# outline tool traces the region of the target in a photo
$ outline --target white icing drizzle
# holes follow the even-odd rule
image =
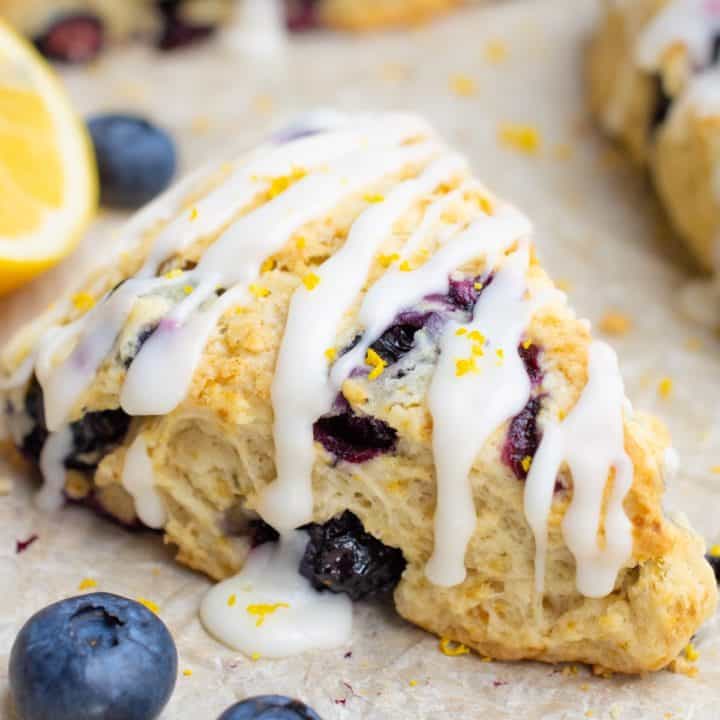
[[[64,464],[65,459],[70,453],[72,449],[73,438],[71,428],[67,425],[49,435],[42,449],[40,457],[40,469],[44,479],[43,487],[35,496],[35,503],[39,509],[49,512],[57,511],[63,505],[63,493],[66,471]]]
[[[465,551],[477,524],[470,475],[475,459],[489,437],[497,428],[522,410],[530,396],[530,381],[517,349],[530,318],[532,306],[527,296],[526,276],[529,253],[526,244],[508,258],[478,299],[472,321],[466,325],[468,332],[479,331],[485,338],[482,356],[473,356],[478,370],[457,377],[456,360],[470,356],[470,344],[467,335],[457,335],[460,324],[449,322],[441,339],[441,351],[428,394],[428,406],[433,417],[433,449],[435,461],[437,490],[434,551],[426,567],[426,575],[435,585],[450,586],[461,584],[466,576]]]
[[[311,584],[297,572],[308,540],[305,532],[293,531],[283,536],[279,543],[269,543],[252,550],[239,574],[214,586],[206,595],[199,614],[206,629],[225,644],[250,656],[257,657],[279,658],[311,650],[324,650],[344,645],[350,640],[352,629],[352,604],[348,596],[313,590]]]
[[[572,500],[563,518],[562,527],[565,542],[575,558],[577,569],[576,581],[579,592],[589,597],[603,597],[612,591],[618,572],[632,555],[631,524],[623,509],[623,501],[632,484],[633,464],[625,451],[622,409],[625,391],[614,351],[604,343],[595,341],[590,345],[588,353],[588,381],[573,409],[562,422],[548,421],[543,429],[543,437],[532,463],[525,486],[525,515],[535,537],[536,549],[535,570],[537,593],[543,592],[547,543],[547,526],[557,474],[564,461],[572,474],[573,489]],[[604,494],[611,475],[613,479],[608,497],[604,519],[604,536],[600,537]]]
[[[167,514],[162,500],[155,486],[155,478],[152,461],[149,455],[145,441],[142,435],[138,435],[128,449],[125,458],[122,476],[122,484],[125,489],[132,497],[134,501],[136,513],[141,522],[148,527],[158,529],[164,526],[167,518]]]
[[[405,181],[393,189],[386,199],[364,212],[354,224],[344,245],[317,270],[318,285],[310,291],[302,285],[293,295],[278,359],[272,391],[277,480],[266,489],[260,502],[260,514],[277,529],[289,530],[312,520],[312,470],[315,459],[312,423],[330,408],[338,389],[329,382],[326,350],[333,346],[341,319],[361,290],[377,251],[391,233],[395,223],[414,203],[466,168],[465,161],[458,155],[450,154],[434,162],[417,178]]]

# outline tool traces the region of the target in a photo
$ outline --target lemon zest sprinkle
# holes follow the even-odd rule
[[[306,238],[301,236],[297,238],[295,243],[296,247],[299,250],[304,250],[307,244]]]
[[[473,330],[468,334],[469,339],[476,342],[483,343],[486,341],[486,337],[478,330]]]
[[[236,604],[237,598],[236,594],[232,593],[228,598],[227,603],[228,607],[232,607]]]
[[[458,336],[462,336],[466,334],[467,334],[468,330],[464,327],[461,327],[457,329],[455,334]]]
[[[692,662],[696,662],[699,658],[700,654],[695,647],[693,643],[688,643],[685,649],[685,655],[688,661]]]
[[[454,74],[450,80],[450,90],[456,95],[460,97],[471,97],[477,93],[477,85],[474,79],[464,74]]]
[[[521,461],[521,465],[525,473],[529,472],[531,466],[532,460],[533,459],[529,456],[524,456]]]
[[[404,261],[400,263],[399,268],[400,271],[404,272],[408,272],[412,271],[412,268],[408,260],[404,260]]]
[[[456,359],[456,376],[461,377],[471,372],[477,372],[478,370],[474,357],[465,359],[465,358]]]
[[[287,603],[281,602],[280,603],[268,604],[249,604],[246,608],[248,614],[256,616],[257,618],[255,625],[258,627],[262,626],[267,616],[275,613],[278,609],[291,607]]]
[[[194,287],[190,285],[184,285],[183,290],[184,294],[189,295],[194,291]]]
[[[269,296],[271,292],[268,288],[255,284],[250,284],[248,288],[252,295],[258,298],[263,298]]]
[[[303,277],[302,281],[307,290],[310,291],[314,290],[320,282],[320,278],[317,274],[310,272]]]
[[[267,258],[261,265],[260,269],[261,273],[266,273],[273,270],[277,266],[277,261],[273,258]]]
[[[292,185],[302,179],[307,175],[307,171],[301,168],[293,168],[289,174],[272,178],[269,181],[269,186],[267,190],[267,195],[269,199],[273,199],[283,193]]]
[[[469,654],[470,650],[464,644],[454,641],[446,637],[442,637],[439,643],[439,648],[444,655],[452,657]]]
[[[410,679],[408,683],[410,687],[416,687],[418,683],[418,681],[413,679]]]
[[[197,207],[193,207],[193,208],[190,214],[190,220],[193,221],[197,219],[199,214]]]
[[[398,260],[400,256],[396,252],[388,255],[382,254],[378,256],[378,261],[383,267],[387,268],[393,263]]]
[[[260,659],[261,658],[261,654],[257,652],[253,652],[250,657],[250,659],[254,662]]]
[[[175,268],[165,273],[163,277],[166,279],[171,280],[175,279],[183,275],[183,271],[179,268]]]
[[[96,580],[92,579],[93,578],[86,577],[79,583],[78,588],[80,591],[93,588],[96,588],[98,584]]]
[[[529,125],[505,122],[500,124],[498,131],[498,137],[501,144],[510,149],[529,155],[534,155],[539,152],[541,145],[541,138],[537,128]]]
[[[366,193],[363,197],[366,203],[374,204],[379,203],[384,201],[384,195],[377,193]]]
[[[668,399],[672,392],[673,386],[673,382],[671,378],[665,377],[659,382],[658,387],[658,392],[659,396],[663,399]]]
[[[86,292],[77,292],[72,298],[72,302],[75,308],[81,311],[86,312],[93,308],[96,302],[92,295]]]
[[[192,676],[193,672],[192,669],[187,668],[183,670],[183,674],[185,677],[189,677]]]
[[[474,343],[471,347],[471,351],[472,355],[479,357],[483,356],[484,355],[484,351],[483,346],[479,343]]]
[[[501,40],[489,40],[485,46],[484,51],[484,56],[487,61],[493,63],[499,63],[503,61],[507,58],[508,52],[507,46]]]
[[[497,357],[499,361],[503,361],[504,359],[504,349],[502,348],[497,348],[495,352]]]
[[[159,606],[154,602],[148,599],[140,597],[141,598],[137,598],[137,602],[144,606],[155,614],[159,614]]]
[[[333,362],[335,359],[337,355],[337,349],[334,347],[330,347],[330,348],[325,349],[324,354],[328,362]]]
[[[365,360],[366,364],[373,368],[368,377],[369,380],[376,380],[382,373],[387,365],[386,361],[381,358],[376,351],[371,348],[368,348]]]
[[[714,544],[709,550],[709,555],[714,558],[720,558],[720,544]]]
[[[532,345],[532,340],[528,339],[527,339],[522,342],[522,346],[525,350],[529,349]]]
[[[485,196],[480,196],[479,200],[478,200],[480,208],[488,215],[493,215],[495,208],[493,203],[491,199]]]

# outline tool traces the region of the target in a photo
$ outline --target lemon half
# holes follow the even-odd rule
[[[54,265],[76,246],[97,205],[98,189],[95,163],[91,143],[84,126],[76,115],[62,86],[41,56],[0,19],[0,294],[18,287]]]

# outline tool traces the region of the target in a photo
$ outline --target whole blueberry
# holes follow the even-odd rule
[[[226,710],[217,720],[321,720],[317,713],[302,702],[287,697],[275,695],[266,695],[249,698],[236,704]]]
[[[141,117],[117,114],[105,114],[90,118],[88,125],[95,151],[100,179],[102,204],[110,207],[134,209],[150,201],[170,184],[176,168],[176,153],[174,144],[168,134]]]
[[[94,593],[57,602],[34,614],[21,629],[12,647],[9,666],[9,684],[19,720],[152,720],[158,716],[166,704],[175,686],[178,660],[175,644],[167,628],[155,614],[137,602],[109,593]]]

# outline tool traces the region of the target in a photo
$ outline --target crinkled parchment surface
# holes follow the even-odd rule
[[[644,179],[597,135],[583,110],[581,56],[596,13],[595,3],[581,0],[540,0],[479,6],[412,33],[352,38],[324,34],[292,41],[285,65],[270,58],[252,61],[220,44],[165,57],[143,48],[114,51],[93,68],[66,71],[66,80],[82,111],[139,109],[168,126],[180,140],[185,171],[224,149],[231,139],[253,143],[279,118],[306,107],[333,106],[346,109],[407,108],[426,114],[451,141],[468,153],[479,176],[529,213],[536,223],[540,253],[556,278],[562,280],[580,313],[596,323],[609,308],[627,313],[635,324],[627,336],[611,339],[621,355],[629,395],[636,406],[659,412],[670,424],[681,459],[680,473],[668,489],[667,506],[685,512],[709,541],[720,541],[720,476],[710,470],[720,463],[720,345],[716,337],[689,323],[679,310],[678,292],[693,274],[692,264],[667,229]],[[402,622],[390,608],[357,605],[352,647],[280,661],[249,660],[218,645],[201,630],[196,610],[209,581],[172,563],[172,554],[154,534],[130,534],[82,509],[68,508],[51,519],[30,509],[28,484],[18,477],[12,493],[0,500],[0,714],[10,717],[6,672],[7,657],[17,629],[31,612],[75,592],[83,577],[94,578],[100,589],[155,601],[176,639],[187,676],[181,675],[163,720],[213,720],[225,706],[249,694],[276,692],[299,696],[313,705],[325,719],[456,718],[506,720],[681,718],[707,720],[720,718],[720,623],[711,623],[697,636],[699,675],[694,679],[665,672],[644,678],[595,679],[585,668],[564,670],[534,663],[487,663],[474,656],[446,657],[439,652],[436,639]],[[21,293],[0,303],[3,336],[51,299],[80,266],[101,260],[121,217],[102,216],[76,256]],[[531,157],[503,147],[496,137],[501,122],[531,123],[542,133],[542,151]],[[473,78],[477,91],[469,96],[454,95],[450,82],[456,74]],[[498,63],[487,58],[489,41],[503,42],[508,54]],[[35,532],[40,538],[22,554],[15,554],[15,541]],[[675,381],[670,398],[662,399],[656,389],[663,376]]]

